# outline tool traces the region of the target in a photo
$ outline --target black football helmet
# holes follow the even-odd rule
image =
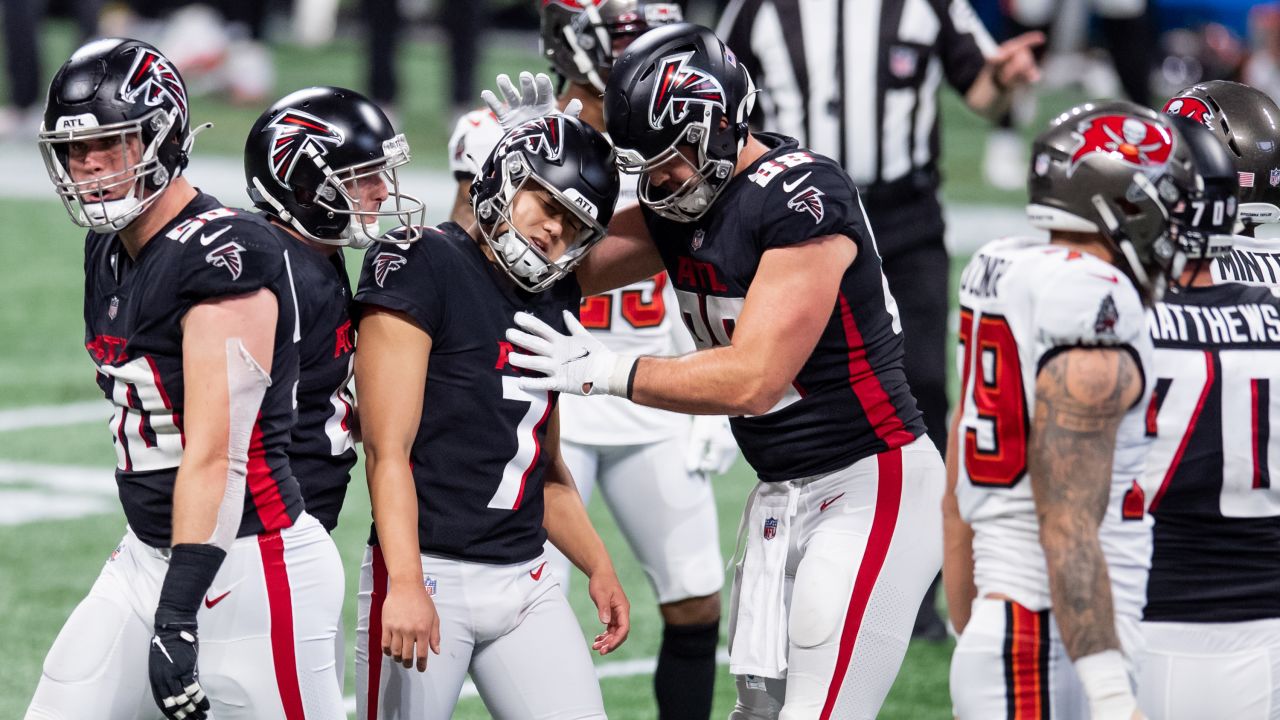
[[[1265,93],[1246,85],[1233,82],[1216,80],[1196,84],[1182,90],[1167,102],[1164,108],[1166,113],[1187,117],[1205,124],[1233,155],[1239,178],[1239,219],[1246,227],[1280,222],[1280,107]]]
[[[638,191],[641,202],[659,215],[680,222],[692,222],[704,215],[732,177],[739,153],[749,136],[747,120],[753,105],[755,89],[747,70],[710,29],[694,24],[680,23],[651,30],[634,41],[614,64],[605,92],[605,116],[609,135],[617,145],[620,171],[641,174]],[[696,172],[687,182],[671,193],[651,184],[647,173],[675,159],[690,163]],[[694,160],[690,161],[679,151],[682,145],[692,148]]]
[[[1174,154],[1174,161],[1188,165],[1186,173],[1177,173],[1179,177],[1190,177],[1194,180],[1190,186],[1182,186],[1173,181],[1179,195],[1174,203],[1169,203],[1168,188],[1159,187],[1166,204],[1171,204],[1171,232],[1179,247],[1188,259],[1210,259],[1223,256],[1230,251],[1237,214],[1239,190],[1235,163],[1226,147],[1201,123],[1187,117],[1174,115],[1169,117],[1181,141],[1181,151]]]
[[[1147,301],[1159,300],[1170,278],[1180,275],[1186,259],[1169,233],[1171,209],[1183,195],[1182,188],[1196,187],[1194,164],[1184,159],[1186,151],[1168,117],[1127,101],[1084,103],[1059,116],[1032,144],[1027,215],[1032,225],[1042,229],[1103,234],[1124,261],[1118,265],[1131,277]]]
[[[556,72],[570,82],[593,86],[600,94],[606,90],[604,80],[616,57],[614,48],[655,27],[683,21],[682,10],[678,4],[645,0],[543,0],[540,11],[542,52]]]
[[[487,158],[470,191],[472,207],[481,232],[499,264],[518,286],[532,293],[545,290],[570,271],[584,258],[586,253],[604,237],[620,190],[613,147],[601,133],[574,117],[556,113],[528,121],[507,132]],[[578,219],[581,229],[563,256],[552,262],[514,226],[511,213],[517,194],[523,189],[544,189]]]
[[[119,232],[140,215],[185,168],[194,136],[189,123],[188,95],[185,84],[174,64],[150,44],[130,39],[110,38],[93,41],[79,48],[59,69],[50,84],[38,141],[48,174],[74,223],[102,233]],[[78,181],[71,174],[70,149],[75,144],[109,141],[118,146],[121,158],[118,171]]]
[[[396,132],[383,112],[372,102],[355,91],[334,87],[311,87],[291,93],[273,104],[253,125],[246,140],[244,162],[248,195],[259,209],[317,243],[366,248],[381,237],[379,218],[392,217],[398,225],[419,229],[423,225],[424,205],[419,199],[401,192],[397,169],[410,161],[409,145],[403,134]],[[370,212],[359,210],[356,184],[369,178],[383,181],[392,208]],[[396,242],[413,242],[422,235],[418,230]]]

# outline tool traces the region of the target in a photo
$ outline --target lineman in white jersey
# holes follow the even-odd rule
[[[961,402],[954,419],[947,462],[949,491],[944,500],[946,551],[944,577],[952,620],[961,636],[951,663],[951,693],[957,718],[1140,718],[1131,682],[1150,553],[1150,524],[1139,479],[1147,447],[1144,416],[1149,389],[1151,342],[1145,331],[1144,302],[1159,295],[1172,265],[1181,261],[1167,233],[1168,211],[1163,200],[1195,182],[1187,157],[1168,119],[1130,103],[1085,104],[1062,115],[1034,142],[1028,215],[1033,225],[1050,231],[1049,240],[1016,238],[991,242],[976,254],[962,275],[960,340]]]
[[[1193,259],[1182,275],[1183,291],[1170,294],[1149,318],[1156,347],[1156,390],[1149,408],[1149,430],[1157,436],[1147,464],[1147,487],[1156,487],[1150,505],[1155,521],[1154,548],[1143,627],[1146,644],[1139,681],[1139,704],[1149,716],[1163,720],[1215,717],[1256,720],[1280,718],[1280,483],[1273,483],[1280,455],[1272,431],[1277,408],[1273,387],[1280,387],[1280,318],[1275,241],[1230,235],[1239,191],[1239,219],[1245,233],[1271,235],[1279,216],[1280,183],[1258,182],[1276,164],[1280,134],[1274,124],[1280,112],[1266,94],[1236,83],[1215,82],[1189,87],[1170,100],[1165,111],[1199,121],[1212,130],[1196,129],[1222,156],[1219,182],[1205,186],[1212,194],[1174,218],[1183,250]]]
[[[631,403],[622,398],[589,398],[561,395],[562,454],[586,504],[597,484],[655,591],[665,625],[655,678],[655,691],[660,718],[708,718],[712,704],[724,566],[719,547],[717,517],[710,477],[727,471],[739,453],[725,417],[701,416],[695,418]],[[473,158],[484,158],[512,121],[511,112],[542,112],[518,108],[520,95],[540,93],[548,107],[557,103],[571,114],[578,105],[583,120],[603,131],[602,83],[616,54],[647,28],[681,20],[680,6],[639,0],[607,0],[599,5],[551,2],[541,4],[543,53],[566,83],[557,102],[544,75],[537,90],[529,73],[522,74],[520,91],[500,81],[507,104],[487,95],[491,109],[471,112],[459,119],[450,142],[450,166],[460,183],[452,220],[464,225],[472,220],[467,193],[475,171]],[[613,350],[630,355],[672,356],[694,351],[693,342],[679,320],[676,299],[665,272],[643,281],[583,300],[579,320]],[[568,592],[571,564],[548,545],[551,572]],[[636,178],[623,175],[618,207],[636,204]]]

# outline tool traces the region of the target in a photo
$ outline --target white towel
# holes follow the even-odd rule
[[[746,516],[746,548],[743,559],[737,564],[735,580],[738,586],[738,597],[733,636],[730,640],[730,669],[732,674],[778,679],[785,677],[787,666],[788,635],[785,596],[785,575],[791,525],[798,506],[799,489],[786,482],[762,484]]]

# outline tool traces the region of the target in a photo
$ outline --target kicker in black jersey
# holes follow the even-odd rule
[[[475,562],[503,564],[527,561],[542,553],[544,540],[542,487],[548,460],[542,450],[557,393],[523,391],[518,385],[519,371],[506,360],[513,347],[504,338],[515,311],[530,312],[561,332],[567,332],[561,312],[577,312],[582,294],[572,275],[539,294],[517,291],[508,277],[485,257],[476,241],[453,222],[435,228],[428,228],[419,242],[407,246],[379,245],[367,251],[356,297],[355,315],[371,305],[403,312],[431,336],[432,343],[420,425],[410,454],[419,503],[419,540],[421,552]]]
[[[645,207],[644,216],[678,296],[682,318],[700,348],[727,345],[764,252],[831,234],[844,234],[858,244],[858,256],[842,278],[835,306],[817,345],[780,404],[765,415],[731,418],[732,429],[744,455],[763,481],[782,481],[830,472],[877,453],[906,445],[924,433],[924,425],[903,372],[903,341],[896,306],[881,272],[881,263],[855,189],[845,172],[831,160],[799,147],[794,139],[763,133],[753,135],[770,148],[763,157],[732,180],[709,211],[695,223],[679,223],[663,219]]]
[[[291,526],[304,505],[286,453],[294,417],[292,394],[298,375],[298,349],[294,342],[295,311],[286,249],[261,217],[223,206],[213,197],[200,193],[164,228],[146,243],[136,260],[130,258],[117,236],[89,233],[86,238],[85,345],[97,367],[97,381],[115,410],[109,425],[117,456],[116,476],[120,498],[130,527],[145,542],[158,548],[170,545],[173,487],[184,446],[183,415],[182,317],[196,304],[215,298],[251,293],[266,288],[277,297],[278,311],[270,381],[251,437],[244,516],[238,533],[242,537]]]
[[[305,245],[279,228],[273,228],[285,246],[291,248],[290,258],[299,314],[299,379],[297,391],[297,421],[293,426],[289,454],[292,470],[300,485],[307,511],[331,533],[336,526],[357,456],[354,442],[355,404],[350,386],[355,348],[355,333],[349,313],[351,293],[343,252],[339,248],[327,253]]]
[[[1267,288],[1230,284],[1171,292],[1147,316],[1155,347],[1156,383],[1148,413],[1148,433],[1157,437],[1147,461],[1147,484],[1153,494],[1150,509],[1155,519],[1154,546],[1144,619],[1151,621],[1230,622],[1280,617],[1280,450],[1273,439],[1280,426],[1276,409],[1280,396],[1280,300]]]

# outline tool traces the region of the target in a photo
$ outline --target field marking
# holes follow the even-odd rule
[[[0,432],[16,431],[47,427],[60,427],[99,421],[105,423],[110,417],[112,412],[111,405],[105,399],[77,402],[59,405],[38,405],[0,410]]]
[[[649,657],[626,660],[604,662],[595,666],[595,671],[598,678],[602,680],[607,679],[631,677],[645,675],[651,675],[656,671],[657,657]],[[460,698],[469,698],[478,697],[478,692],[472,680],[465,680]],[[720,647],[717,652],[716,660],[718,665],[726,665],[730,662],[727,648]],[[347,713],[352,714],[356,712],[356,695],[349,695],[344,698]]]
[[[44,520],[64,520],[113,512],[118,506],[113,469],[0,460],[0,526],[14,526]]]

